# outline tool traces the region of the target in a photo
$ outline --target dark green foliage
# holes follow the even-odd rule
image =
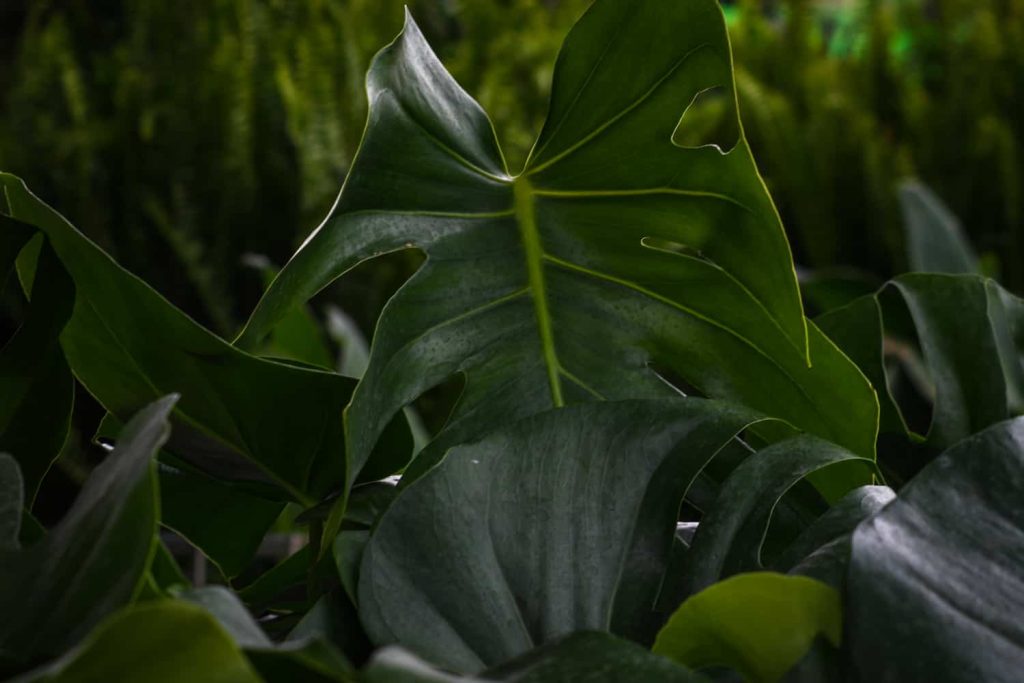
[[[202,326],[113,259],[9,174],[0,174],[0,263],[20,324],[0,352],[0,454],[0,674],[21,681],[519,681],[1011,681],[1020,673],[1024,450],[1019,413],[1024,399],[1024,303],[984,275],[950,213],[921,184],[902,187],[911,262],[919,269],[878,288],[871,278],[824,272],[802,276],[803,295],[824,313],[815,324],[805,317],[789,243],[754,161],[736,104],[752,81],[734,75],[725,19],[715,0],[597,0],[569,32],[552,72],[535,64],[549,46],[542,35],[498,68],[508,44],[475,37],[452,60],[487,84],[490,73],[552,73],[547,118],[526,102],[500,114],[517,123],[503,140],[526,158],[521,175],[512,175],[485,110],[449,75],[413,19],[368,67],[368,124],[356,155],[357,98],[335,114],[339,86],[351,92],[374,36],[352,30],[354,13],[392,22],[389,3],[214,2],[192,33],[176,5],[137,1],[106,30],[181,45],[182,57],[151,69],[213,72],[191,96],[213,118],[189,143],[216,149],[217,162],[192,175],[200,149],[167,149],[165,187],[189,188],[225,225],[203,237],[229,280],[263,181],[276,178],[260,201],[289,217],[310,209],[273,203],[298,187],[319,198],[330,170],[352,166],[329,217],[272,280],[236,344]],[[387,301],[369,346],[344,314],[330,307],[325,331],[306,300],[368,258],[409,249],[419,250],[392,278],[409,280]],[[904,112],[879,94],[887,51],[871,43],[862,128],[839,129],[808,102],[810,156],[792,156],[788,190],[814,191],[828,180],[816,156],[852,150],[875,119],[897,126]],[[100,414],[73,414],[106,451],[60,522],[39,521],[35,492],[56,457],[63,474],[76,455],[65,445],[74,391]],[[68,21],[92,21],[69,2],[67,12],[31,11],[22,60],[44,45],[72,95],[83,76],[68,52]],[[412,443],[410,403],[456,377],[463,383],[450,419]],[[761,64],[798,64],[807,56],[807,4],[793,1],[786,30],[795,47]],[[124,195],[166,221],[181,222],[140,167]],[[195,264],[185,274],[224,329],[233,311]],[[306,543],[270,568],[257,557],[273,526]],[[427,3],[428,31],[443,35],[455,15],[485,24],[497,16],[470,3],[461,15]],[[182,125],[181,110],[156,108],[139,118],[142,140]],[[122,205],[96,199],[89,164],[73,169],[93,219]],[[575,4],[518,0],[506,10],[568,19]],[[137,73],[115,89],[132,120],[149,82]],[[803,248],[828,261],[847,239],[841,220],[832,242],[805,232]],[[327,73],[327,95],[306,109],[294,79]],[[343,75],[310,66],[333,54],[330,31],[346,30]],[[110,220],[113,240],[149,255],[164,251]],[[136,68],[127,49],[103,54],[117,78]],[[197,550],[188,576],[170,548],[184,542]],[[31,112],[32,84],[19,81],[8,94]],[[518,126],[535,122],[541,132],[528,156]],[[746,50],[761,45],[755,21],[738,30]],[[163,233],[182,255],[187,226]],[[89,131],[89,107],[74,106],[78,130]],[[296,143],[290,150],[273,133],[282,120]],[[217,568],[214,585],[204,585],[205,557]],[[270,281],[270,260],[248,256]],[[896,202],[887,180],[876,191]]]

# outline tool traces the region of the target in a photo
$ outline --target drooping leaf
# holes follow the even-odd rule
[[[263,683],[232,640],[209,613],[197,606],[181,601],[162,600],[142,604],[108,618],[79,646],[51,665],[16,679],[17,683],[94,683],[100,681],[145,681],[149,683]]]
[[[926,437],[928,446],[941,450],[974,433],[1011,416],[1024,394],[1024,368],[1021,364],[1021,340],[1015,337],[1013,321],[1020,301],[992,281],[978,276],[913,273],[901,276],[891,281],[883,291],[825,315],[817,321],[842,349],[857,362],[882,396],[882,434],[902,434],[920,440],[917,435],[910,434],[897,405],[889,394],[882,351],[884,295],[895,294],[907,305],[935,393],[930,425]]]
[[[396,642],[453,671],[472,672],[503,661],[576,630],[607,630],[649,643],[662,619],[652,611],[672,543],[681,498],[689,485],[720,448],[740,430],[759,419],[750,411],[698,398],[581,404],[543,413],[498,430],[479,442],[451,449],[444,461],[405,489],[382,516],[365,549],[359,579],[359,614],[372,640],[379,645]]]
[[[4,280],[10,280],[19,252],[32,250],[38,253],[35,277],[26,284],[30,296],[25,318],[16,332],[0,349],[0,448],[14,456],[20,465],[25,487],[27,505],[31,506],[43,477],[65,443],[69,430],[74,391],[73,379],[58,341],[58,336],[70,317],[74,298],[74,287],[49,245],[40,238],[32,242],[32,229],[0,214],[0,294],[4,289]]]
[[[122,422],[142,406],[165,393],[178,392],[183,396],[175,412],[175,430],[168,448],[204,471],[231,479],[261,481],[308,505],[345,482],[343,427],[339,417],[354,388],[354,381],[341,376],[255,358],[235,348],[198,325],[136,277],[120,267],[51,208],[29,192],[22,181],[8,174],[0,174],[0,179],[12,216],[41,230],[75,284],[74,312],[59,339],[78,380]],[[389,452],[408,452],[410,445],[407,428],[398,419],[384,447]]]
[[[839,593],[827,585],[808,578],[764,572],[737,575],[708,587],[682,604],[659,633],[652,651],[694,669],[720,665],[739,672],[751,683],[774,683],[802,659],[820,634],[837,647],[840,641],[842,616]]]
[[[883,351],[885,334],[881,309],[873,293],[831,310],[816,318],[815,322],[823,332],[839,345],[852,361],[859,366],[876,391],[880,406],[879,433],[907,433],[908,429],[901,413],[890,392],[886,375]]]
[[[638,680],[647,683],[707,683],[708,679],[660,657],[653,655],[635,644],[601,632],[579,632],[534,650],[500,666],[476,676],[460,676],[444,673],[405,650],[394,646],[380,650],[362,673],[366,683],[483,683],[487,680],[514,683],[631,683]]]
[[[0,623],[0,666],[5,661],[28,663],[43,655],[58,654],[82,638],[98,622],[133,598],[151,560],[158,519],[158,497],[153,457],[168,435],[168,417],[177,398],[171,395],[152,404],[127,423],[120,444],[90,476],[68,514],[41,540],[22,550],[5,550],[0,558],[0,604],[4,605],[5,617]]]
[[[426,391],[460,372],[467,383],[447,429],[446,445],[480,437],[501,423],[563,404],[600,399],[654,398],[673,394],[651,366],[665,367],[707,396],[737,400],[870,457],[877,418],[877,403],[862,376],[813,325],[805,325],[788,245],[740,129],[731,151],[712,146],[688,148],[672,142],[684,110],[702,91],[723,89],[730,119],[737,123],[729,47],[720,10],[714,0],[598,0],[569,33],[555,67],[549,116],[522,175],[509,175],[487,116],[443,68],[410,18],[400,36],[377,56],[368,75],[369,118],[360,150],[332,213],[287,264],[257,307],[238,343],[252,349],[279,319],[363,259],[413,246],[427,253],[425,263],[389,303],[379,321],[367,371],[345,415],[353,468],[372,480],[400,469],[403,459],[370,460],[370,451],[388,418]]]
[[[1008,682],[1019,680],[1024,667],[1024,512],[1020,497],[1024,486],[1024,417],[993,426],[957,444],[921,471],[887,507],[860,525],[854,534],[846,594],[847,616],[845,630],[857,680],[884,683],[888,681]]]
[[[919,181],[910,180],[902,183],[899,191],[900,203],[903,215],[908,257],[912,272],[963,274],[981,274],[977,257],[965,236],[958,220],[933,192]]]
[[[762,548],[774,512],[780,500],[798,482],[827,467],[862,467],[870,473],[873,463],[833,444],[808,436],[800,436],[771,446],[746,459],[725,482],[714,505],[702,518],[689,550],[683,558],[683,568],[679,576],[667,576],[661,604],[672,609],[691,596],[734,574],[759,570],[765,567]]]

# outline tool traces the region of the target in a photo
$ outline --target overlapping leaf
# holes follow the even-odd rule
[[[119,447],[92,473],[68,514],[43,539],[24,549],[7,548],[0,551],[0,604],[4,605],[5,617],[0,623],[0,669],[8,662],[29,663],[41,656],[58,654],[84,636],[102,619],[132,599],[140,585],[151,558],[158,519],[158,499],[153,457],[168,435],[168,417],[176,399],[169,396],[149,406],[127,424]]]
[[[447,430],[447,445],[482,436],[496,425],[552,407],[588,400],[664,397],[673,392],[650,367],[666,368],[709,397],[735,399],[870,457],[878,408],[867,381],[813,325],[805,326],[787,242],[738,124],[734,100],[730,51],[720,10],[713,0],[598,0],[570,32],[556,64],[549,115],[523,174],[510,176],[485,113],[447,74],[410,18],[402,34],[376,57],[368,77],[370,114],[360,150],[333,212],[279,274],[237,343],[252,349],[283,315],[364,259],[410,246],[426,251],[426,263],[389,303],[378,325],[368,367],[345,418],[354,470],[369,478],[394,471],[405,463],[398,458],[366,463],[386,420],[428,389],[461,372],[466,387]],[[723,90],[739,135],[731,151],[712,146],[687,148],[672,142],[684,110],[699,94],[715,88]]]
[[[0,349],[0,449],[8,451],[18,461],[25,484],[27,505],[31,505],[43,477],[63,446],[69,430],[74,388],[72,376],[58,342],[58,336],[70,317],[74,296],[74,287],[49,245],[40,238],[32,241],[34,230],[2,215],[4,206],[0,197],[0,294],[4,293],[4,284],[11,284],[17,258],[22,251],[33,251],[37,259],[36,276],[25,282],[25,289],[30,295],[26,315],[17,331]]]
[[[467,677],[446,674],[399,647],[384,648],[376,654],[363,673],[366,683],[485,683],[489,681],[513,683],[625,683],[641,680],[647,683],[708,683],[709,679],[663,658],[653,655],[637,645],[605,633],[593,632],[580,632],[541,647],[514,660],[477,676]]]
[[[714,585],[693,596],[681,605],[658,635],[652,651],[695,669],[717,666],[727,667],[741,673],[750,683],[775,683],[805,655],[819,636],[837,647],[840,641],[842,614],[839,593],[823,583],[803,577],[793,577],[766,572],[738,575]]]
[[[11,216],[42,231],[75,285],[74,311],[60,338],[66,357],[77,378],[122,422],[142,406],[165,393],[179,392],[182,397],[175,414],[176,427],[169,449],[211,474],[272,485],[269,495],[285,495],[310,504],[345,481],[344,446],[340,416],[356,382],[338,375],[257,359],[241,352],[196,324],[136,277],[116,265],[107,255],[36,197],[14,176],[0,173],[0,184]],[[393,440],[382,447],[406,454],[410,447],[406,426],[396,423]]]
[[[934,388],[934,405],[926,442],[936,449],[946,448],[969,435],[1007,418],[1023,407],[1024,377],[1018,323],[1024,304],[993,281],[974,275],[957,275],[913,273],[894,278],[879,294],[859,299],[819,318],[816,322],[860,365],[882,395],[881,425],[883,433],[908,433],[899,407],[889,394],[883,358],[883,315],[887,310],[885,297],[894,293],[907,305]]]
[[[607,630],[649,643],[662,619],[652,611],[667,563],[680,501],[688,486],[722,446],[759,417],[746,410],[697,398],[581,404],[546,412],[496,431],[480,442],[452,449],[442,463],[405,489],[383,515],[365,550],[359,581],[359,613],[370,637],[379,645],[396,642],[447,668],[468,673],[496,664],[576,630]]]
[[[1024,550],[1024,508],[1020,503],[1024,485],[1024,417],[993,426],[953,447],[924,469],[891,504],[859,526],[854,534],[846,600],[847,610],[846,633],[857,680],[883,683],[889,681],[1008,682],[1019,680],[1024,667]]]

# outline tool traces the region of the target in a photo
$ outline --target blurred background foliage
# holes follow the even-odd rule
[[[365,115],[364,74],[371,58],[402,27],[403,0],[6,0],[0,10],[0,167],[16,173],[123,263],[213,330],[231,336],[260,295],[263,279],[241,256],[255,253],[281,265],[331,206],[359,140]],[[1021,162],[1024,90],[1024,0],[738,0],[724,4],[735,52],[737,81],[746,132],[792,239],[798,264],[814,274],[852,266],[869,284],[906,269],[896,185],[901,177],[918,175],[961,217],[989,272],[1018,292],[1024,285]],[[566,31],[589,0],[410,0],[410,9],[453,74],[492,116],[514,172],[520,167],[543,118],[553,59]],[[418,263],[418,255],[406,252],[362,266],[327,293],[366,333],[386,299]],[[687,117],[688,135],[714,135],[718,119],[714,105]]]

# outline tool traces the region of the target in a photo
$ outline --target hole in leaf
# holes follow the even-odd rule
[[[419,268],[425,259],[423,250],[410,247],[377,256],[362,262],[343,275],[314,299],[315,306],[319,311],[326,302],[336,305],[353,320],[368,341],[372,341],[372,335],[382,311],[388,301],[397,291]]]
[[[424,429],[431,440],[442,430],[449,420],[456,407],[465,387],[465,376],[461,373],[457,373],[440,384],[428,390],[413,402],[412,407],[420,418]]]
[[[935,391],[933,382],[924,360],[916,327],[904,299],[894,287],[886,287],[879,293],[879,301],[882,311],[884,333],[883,348],[884,369],[889,390],[908,427],[916,434],[927,435],[931,423]]]
[[[729,154],[739,141],[739,128],[732,91],[723,86],[716,86],[698,92],[685,110],[672,136],[673,143],[682,148],[693,149],[713,147],[723,154]]]

